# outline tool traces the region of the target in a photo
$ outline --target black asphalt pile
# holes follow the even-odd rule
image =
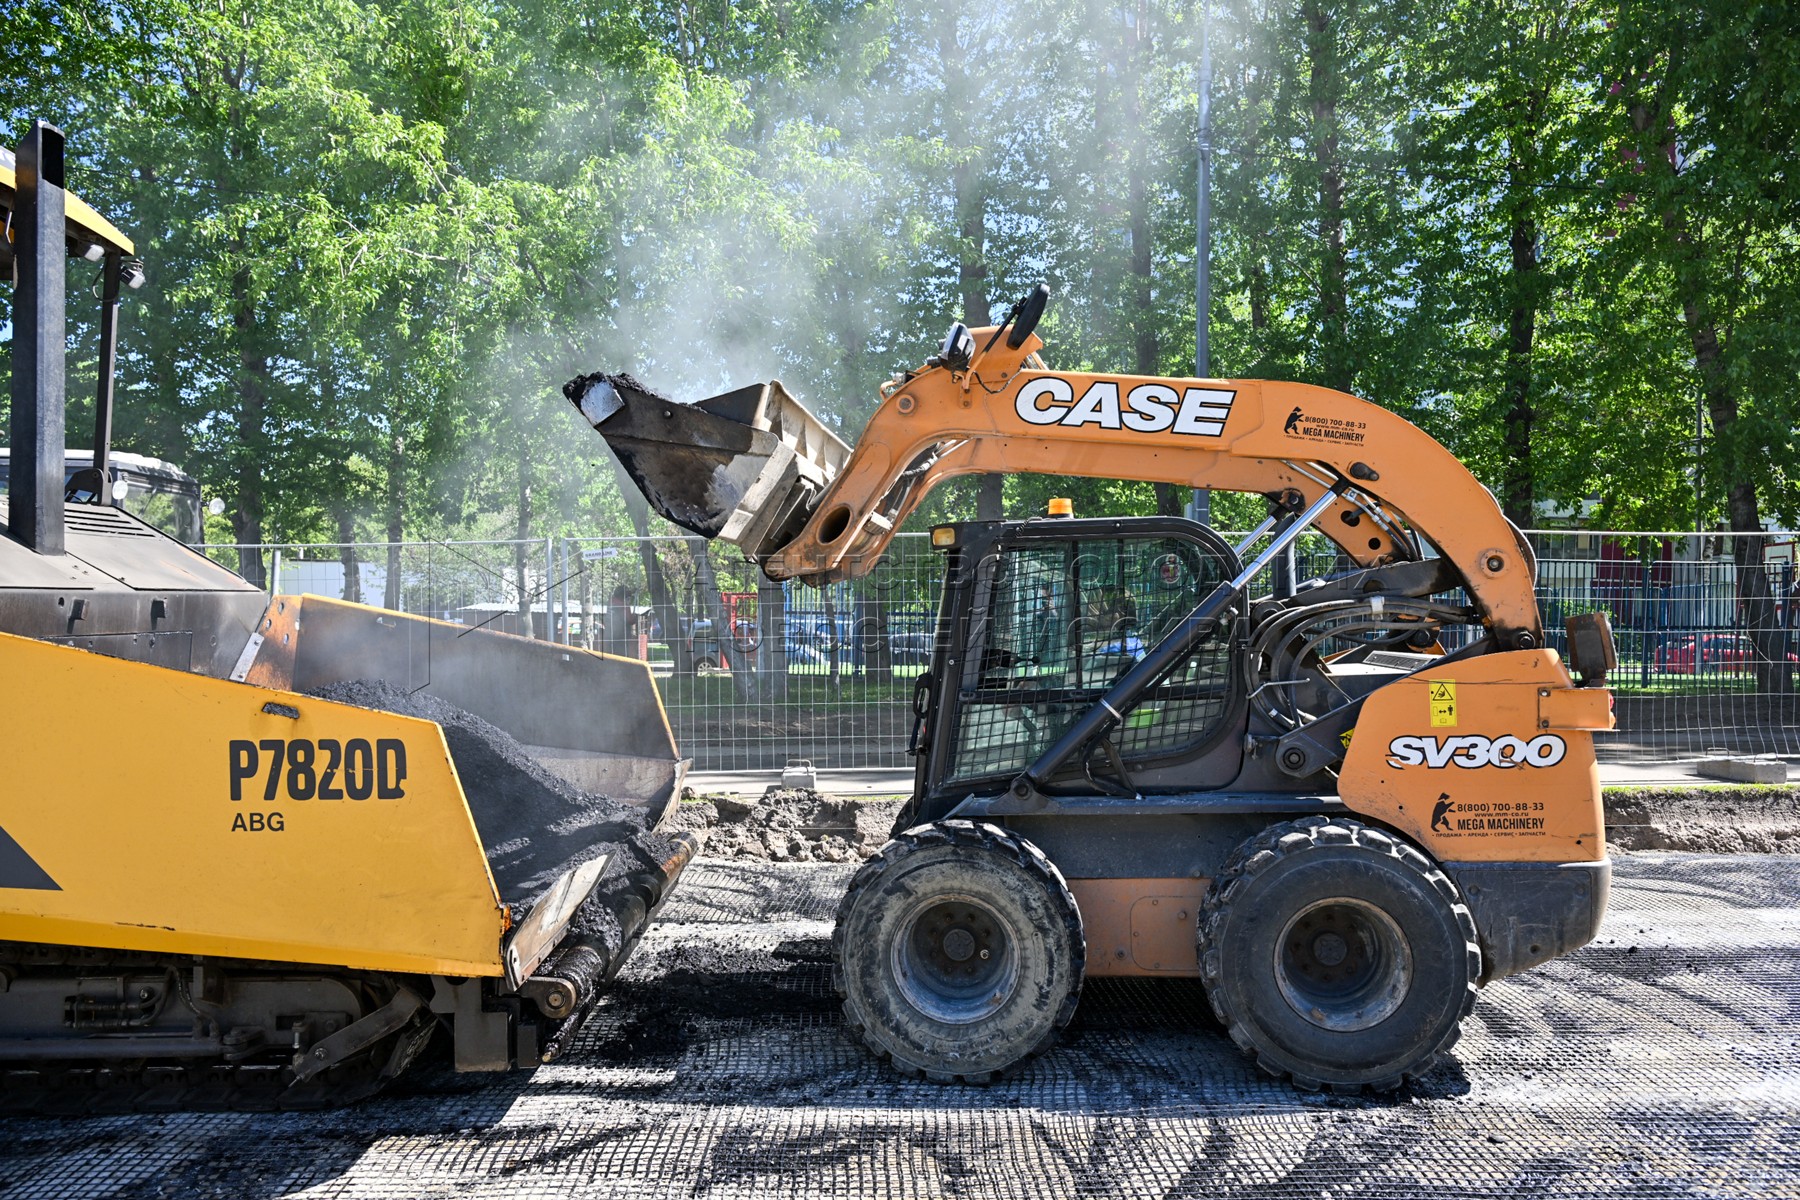
[[[856,862],[873,856],[887,840],[903,800],[835,797],[804,789],[775,790],[755,799],[721,795],[685,798],[669,822],[675,828],[706,831],[706,856],[777,862]]]
[[[354,680],[327,685],[311,693],[322,699],[429,720],[441,727],[502,900],[516,906],[534,901],[565,869],[604,853],[613,856],[598,887],[571,923],[573,929],[617,949],[618,927],[610,900],[625,889],[624,874],[665,862],[673,848],[669,839],[645,828],[645,811],[583,790],[543,768],[514,738],[482,719],[425,693],[409,693],[381,680]]]
[[[831,958],[828,939],[788,939],[772,946],[760,937],[744,941],[680,940],[647,946],[634,956],[625,977],[612,988],[605,1031],[593,1049],[603,1060],[643,1067],[706,1040],[705,1026],[716,1021],[772,1022],[788,1018],[836,1014],[841,1006],[830,986]],[[753,1093],[748,1080],[733,1081],[738,1101]]]
[[[1732,854],[1753,853],[1800,854],[1800,788],[1773,786],[1727,786],[1608,788],[1604,794],[1607,842],[1620,850],[1666,850]]]

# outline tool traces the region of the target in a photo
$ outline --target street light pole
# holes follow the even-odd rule
[[[1211,292],[1210,281],[1211,232],[1210,227],[1210,192],[1212,145],[1210,25],[1210,0],[1201,0],[1201,53],[1198,83],[1198,153],[1196,223],[1196,374],[1203,379],[1211,375],[1209,328]],[[1210,522],[1210,490],[1196,487],[1189,502],[1189,518],[1204,523]]]

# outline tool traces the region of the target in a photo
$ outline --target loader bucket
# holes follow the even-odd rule
[[[850,448],[775,381],[739,389],[688,405],[657,395],[628,375],[603,373],[578,377],[564,386],[564,393],[607,440],[625,469],[658,513],[694,533],[731,542],[757,561],[773,553],[797,535],[850,454]]]
[[[485,720],[515,738],[543,767],[583,789],[646,809],[645,825],[654,827],[676,802],[688,763],[679,757],[648,663],[313,595],[273,597],[234,677],[262,686],[302,692],[349,680],[381,680],[407,692],[423,691]]]

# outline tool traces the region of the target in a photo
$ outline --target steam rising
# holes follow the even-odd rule
[[[530,449],[517,457],[478,446],[468,468],[476,476],[523,465],[538,483],[560,486],[552,506],[577,517],[567,533],[625,533],[615,472],[580,417],[552,398],[561,380],[594,370],[627,371],[665,393],[688,402],[753,382],[779,377],[844,440],[853,441],[875,405],[879,381],[924,359],[950,320],[987,321],[990,312],[964,312],[964,260],[983,263],[985,300],[995,310],[1048,275],[1059,291],[1123,268],[1123,229],[1100,198],[1124,153],[1114,121],[1103,140],[1092,76],[1070,87],[1063,82],[1097,57],[1088,35],[1115,39],[1132,16],[1078,2],[970,9],[910,1],[845,19],[831,56],[798,79],[730,85],[703,75],[655,92],[662,111],[635,130],[614,129],[612,150],[592,142],[593,111],[626,112],[637,80],[595,79],[564,79],[560,121],[538,131],[533,160],[563,162],[572,181],[559,197],[587,250],[554,286],[540,325],[512,327],[485,368],[482,388],[504,412],[499,423]],[[958,188],[981,200],[983,245],[969,246],[959,223]],[[1051,244],[1075,244],[1088,260],[1066,264],[1049,261]],[[1080,238],[1045,236],[1052,220],[1089,226]],[[1172,110],[1192,97],[1146,84]],[[1132,132],[1149,147],[1158,134],[1148,127]],[[585,404],[606,404],[598,389]]]

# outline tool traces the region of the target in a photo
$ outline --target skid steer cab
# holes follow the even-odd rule
[[[959,474],[1028,472],[1161,482],[1261,494],[1270,517],[1241,540],[1178,518],[1045,519],[941,526],[930,535],[947,568],[932,660],[915,693],[915,791],[886,848],[855,874],[837,915],[835,977],[850,1032],[902,1070],[940,1080],[991,1081],[1045,1051],[1072,1016],[1086,976],[1200,977],[1229,1035],[1264,1068],[1309,1089],[1391,1089],[1426,1072],[1453,1042],[1482,985],[1583,945],[1600,926],[1609,882],[1592,734],[1613,726],[1605,677],[1615,658],[1604,614],[1569,621],[1566,658],[1547,642],[1534,594],[1534,553],[1478,480],[1437,442],[1393,413],[1331,389],[1265,380],[1152,378],[1054,369],[1033,331],[1049,294],[1040,287],[990,329],[952,328],[935,357],[895,376],[853,450],[774,381],[682,406],[617,373],[582,376],[564,387],[661,513],[692,531],[736,543],[772,578],[823,583],[865,574],[932,487]],[[1293,551],[1304,533],[1327,567],[1298,581]]]

